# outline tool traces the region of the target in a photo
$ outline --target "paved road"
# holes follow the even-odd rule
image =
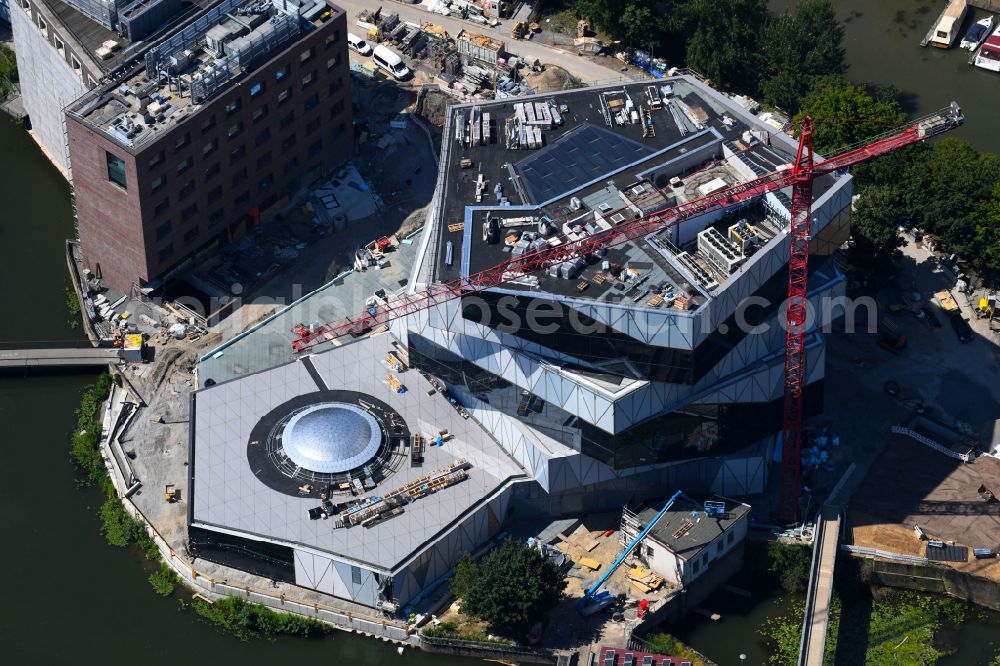
[[[0,351],[0,367],[31,367],[102,366],[118,361],[118,350],[105,348],[71,348],[67,349],[36,349],[4,350]]]
[[[511,52],[528,59],[537,59],[546,64],[554,64],[562,67],[585,82],[590,82],[617,79],[623,76],[619,61],[609,58],[609,67],[572,52],[529,40],[511,40],[510,35],[510,20],[503,21],[499,27],[493,28],[470,21],[464,21],[454,15],[446,17],[428,11],[420,5],[409,5],[389,0],[382,3],[383,13],[397,12],[401,20],[418,24],[429,22],[443,27],[452,38],[464,29],[491,36],[504,41]],[[364,9],[371,9],[376,5],[369,0],[337,0],[337,4],[347,11],[349,29],[356,34],[362,30],[356,24],[358,14]]]
[[[805,666],[823,666],[825,646],[832,596],[834,567],[838,548],[840,529],[840,517],[838,513],[823,511],[822,520],[821,541],[813,546],[819,550],[817,567],[812,573],[813,580],[809,584],[813,586],[810,605],[805,610],[803,653],[799,655],[799,664]]]

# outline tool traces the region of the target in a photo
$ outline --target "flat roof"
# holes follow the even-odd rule
[[[686,76],[461,105],[450,108],[449,146],[438,213],[434,276],[437,281],[448,281],[496,266],[529,249],[517,247],[543,238],[537,249],[583,237],[773,171],[793,160],[793,140],[749,115],[737,103]],[[667,230],[611,248],[604,257],[582,258],[564,272],[538,273],[507,281],[501,289],[594,300],[629,301],[636,307],[667,307],[679,301],[692,310],[711,298],[737,266],[705,253],[695,236]],[[729,219],[718,227],[725,253],[733,251],[744,258],[782,231],[788,221],[764,215],[764,210],[747,212],[748,221],[759,227],[755,246],[729,247]],[[837,181],[833,175],[818,179],[813,196],[818,198]],[[499,234],[488,237],[484,226],[493,217],[500,222]],[[789,192],[776,192],[779,203],[790,209]],[[608,265],[628,273],[608,272]],[[667,182],[676,175],[682,182]]]
[[[320,503],[315,497],[295,497],[273,490],[260,481],[248,461],[247,449],[252,428],[272,409],[302,394],[317,391],[319,385],[303,362],[297,361],[200,390],[194,394],[191,514],[194,525],[237,532],[251,537],[310,548],[378,568],[394,570],[446,532],[513,479],[528,477],[477,422],[462,415],[414,369],[396,375],[408,390],[403,394],[394,393],[384,381],[388,370],[381,362],[394,341],[390,334],[381,334],[307,358],[326,386],[366,393],[389,405],[404,419],[411,433],[418,432],[428,437],[446,428],[454,437],[440,446],[426,446],[422,467],[411,467],[408,454],[396,470],[365,495],[383,495],[409,482],[443,468],[460,457],[471,463],[467,479],[407,505],[403,513],[371,527],[334,528],[334,520],[311,520],[307,511]]]
[[[716,539],[750,511],[750,505],[716,495],[705,499],[710,501],[724,503],[725,509],[724,514],[711,516],[706,513],[704,505],[686,497],[679,498],[656,524],[650,532],[651,536],[682,558],[688,560],[695,558],[702,549]],[[643,525],[647,525],[661,509],[652,507],[647,507],[638,512],[638,518]]]
[[[65,31],[86,51],[86,56],[103,72],[108,72],[138,53],[137,47],[141,47],[157,34],[161,34],[172,26],[180,23],[202,10],[221,0],[182,0],[180,11],[165,21],[153,34],[135,44],[115,30],[107,28],[61,0],[41,0],[48,10],[53,13]],[[102,59],[96,53],[107,40],[117,42],[118,46],[107,59]]]
[[[324,0],[317,6],[306,0],[222,0],[186,23],[181,30],[147,48],[141,63],[109,83],[92,91],[70,105],[67,111],[128,149],[157,139],[222,92],[231,88],[245,74],[271,59],[313,29],[339,15],[343,10]]]

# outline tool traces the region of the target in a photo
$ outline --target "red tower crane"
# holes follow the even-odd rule
[[[815,162],[812,147],[812,122],[808,117],[803,124],[795,161],[773,172],[693,200],[624,222],[610,229],[576,240],[562,239],[562,243],[514,258],[482,271],[396,297],[384,305],[314,328],[296,327],[292,348],[298,353],[348,334],[358,335],[378,326],[465,295],[483,291],[576,257],[590,257],[600,250],[644,237],[661,229],[786,188],[792,187],[788,284],[782,447],[780,519],[789,524],[798,520],[801,476],[801,441],[802,397],[806,373],[804,338],[807,326],[807,288],[812,196],[812,184],[816,178],[843,170],[945,132],[962,124],[965,118],[956,102],[950,106],[825,159]]]

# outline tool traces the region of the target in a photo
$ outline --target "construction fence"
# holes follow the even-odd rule
[[[875,548],[857,546],[848,544],[842,544],[841,549],[852,554],[857,555],[873,557],[901,562],[912,564],[928,564],[931,562],[925,557],[908,555]]]

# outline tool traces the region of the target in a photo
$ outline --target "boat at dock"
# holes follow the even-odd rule
[[[974,51],[980,46],[990,33],[992,29],[994,17],[990,16],[978,21],[970,27],[960,44],[960,48],[975,52]]]
[[[951,0],[939,16],[937,20],[922,42],[921,46],[931,45],[940,48],[946,49],[951,47],[959,33],[967,11],[967,0]]]
[[[973,62],[975,66],[995,72],[1000,72],[1000,26],[986,39],[975,55]]]

